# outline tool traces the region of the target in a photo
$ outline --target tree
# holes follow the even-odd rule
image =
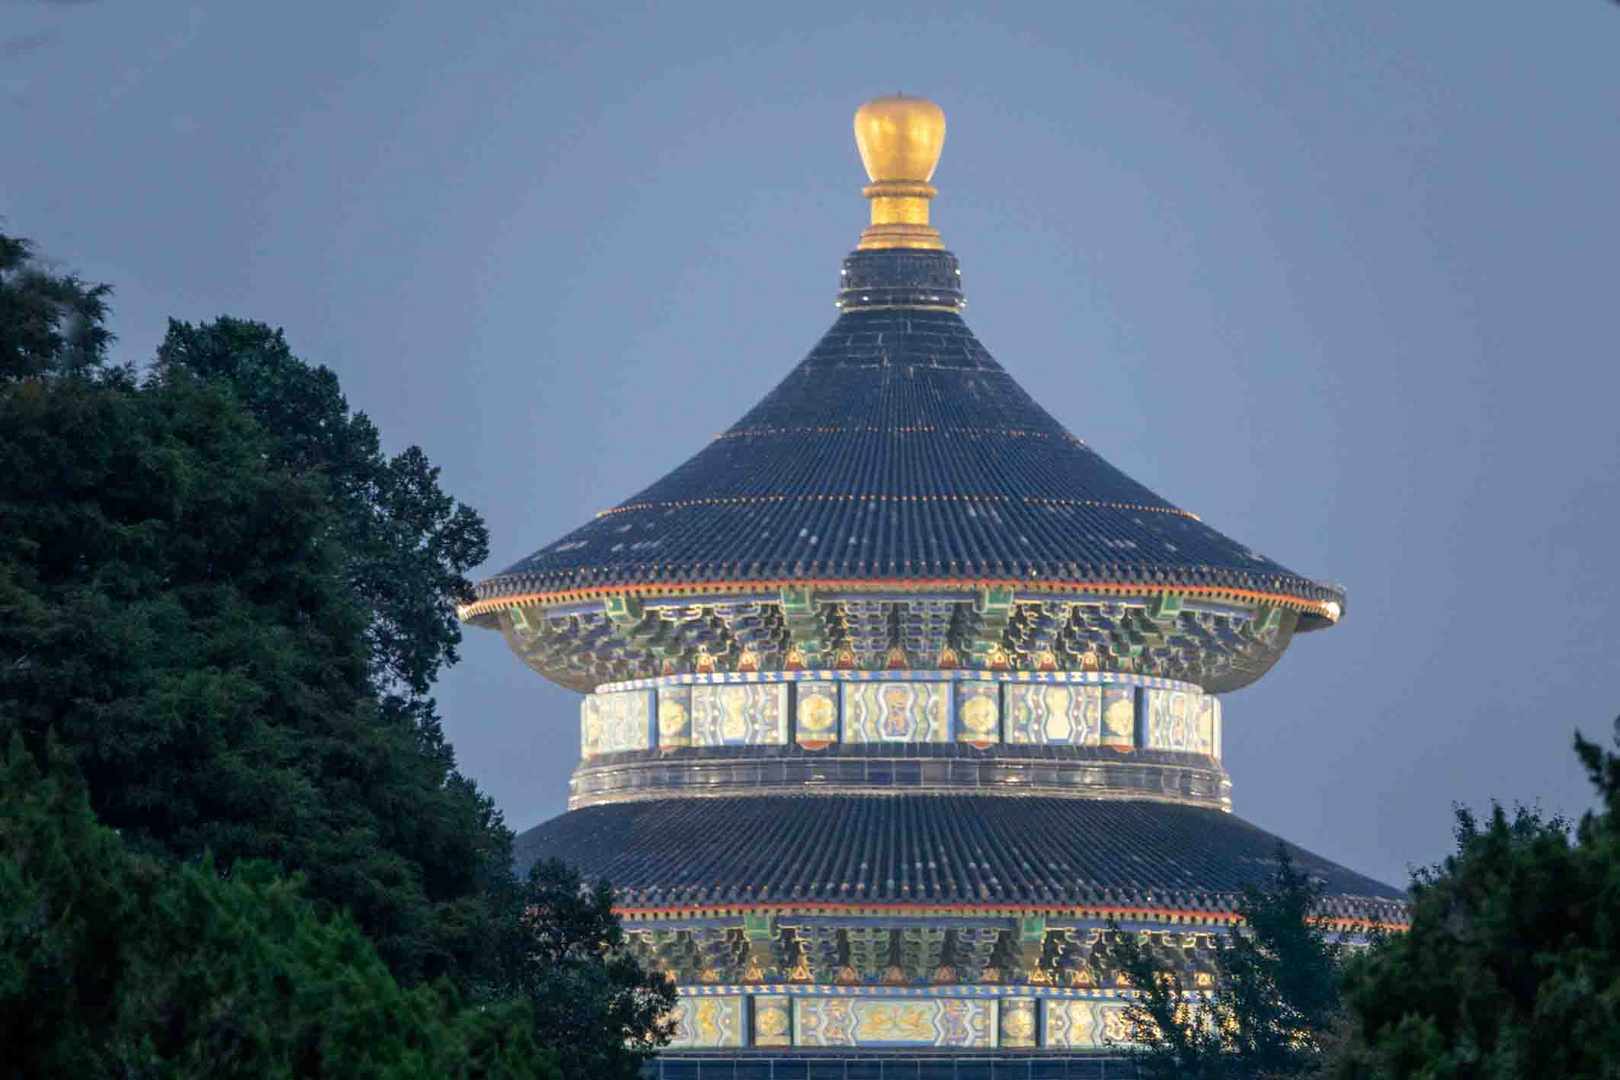
[[[514,941],[515,990],[534,1010],[537,1040],[557,1050],[566,1076],[583,1080],[634,1080],[647,1057],[673,1034],[668,1016],[677,1001],[673,984],[660,973],[646,971],[625,949],[622,930],[612,910],[612,888],[604,882],[587,887],[578,873],[558,860],[545,860],[532,867],[523,894],[521,927]]]
[[[508,838],[491,806],[453,774],[442,748],[427,745],[410,717],[380,708],[369,680],[365,612],[347,592],[337,516],[319,478],[266,467],[271,439],[223,390],[179,372],[142,384],[116,369],[101,376],[17,383],[0,389],[0,518],[0,725],[21,732],[37,753],[53,731],[83,771],[97,816],[142,849],[190,859],[209,849],[224,863],[259,856],[307,874],[315,897],[352,911],[401,977],[411,981],[476,965],[487,948],[486,878],[504,870]]]
[[[1495,804],[1483,822],[1463,808],[1457,811],[1456,852],[1414,877],[1410,929],[1347,964],[1345,996],[1353,1019],[1350,1041],[1336,1070],[1343,1077],[1620,1077],[1620,757],[1576,735],[1575,747],[1599,795],[1600,808],[1585,814],[1577,826],[1521,808],[1511,814]]]
[[[18,741],[0,764],[0,1037],[12,1075],[226,1077],[419,1077],[558,1078],[554,1062],[534,1043],[532,1019],[524,1002],[468,1008],[448,983],[401,988],[353,921],[342,915],[322,917],[292,881],[264,862],[239,862],[228,875],[216,872],[212,859],[180,866],[129,853],[115,833],[96,823],[81,785],[54,751],[50,774],[42,774]]]
[[[466,988],[501,977],[487,965],[512,889],[509,834],[490,802],[457,772],[425,693],[439,666],[454,657],[453,608],[466,584],[455,576],[483,552],[483,526],[475,514],[444,496],[420,451],[382,460],[369,422],[348,415],[329,375],[278,353],[272,377],[256,385],[263,419],[242,408],[239,380],[170,358],[143,381],[128,369],[99,367],[105,292],[24,264],[27,244],[6,240],[11,266],[0,280],[0,310],[24,312],[22,328],[8,323],[0,342],[20,341],[7,361],[17,375],[0,386],[0,736],[17,730],[38,753],[52,731],[84,774],[97,816],[141,849],[189,859],[210,850],[223,864],[258,856],[306,874],[315,899],[351,911],[400,977],[410,982],[448,973]],[[313,447],[292,415],[310,416],[313,429],[347,431]],[[231,333],[266,338],[249,324],[227,323]]]
[[[37,264],[29,241],[0,234],[0,379],[16,379],[65,370],[79,370],[100,365],[111,337],[104,324],[109,285],[88,286],[75,276],[53,274]]]
[[[173,321],[157,354],[159,373],[182,371],[228,386],[249,413],[274,437],[271,463],[299,475],[317,473],[327,480],[330,497],[341,516],[341,542],[349,586],[366,609],[372,672],[380,689],[420,708],[440,669],[456,661],[461,632],[453,603],[473,598],[467,572],[488,557],[488,535],[480,516],[440,490],[437,470],[416,445],[389,459],[381,452],[379,431],[364,414],[351,412],[332,370],[311,365],[294,355],[281,332],[260,324],[226,317],[200,326]]]
[[[604,889],[560,939],[548,919],[575,909],[526,895],[511,873],[511,837],[490,801],[456,771],[428,692],[459,640],[453,604],[468,594],[464,575],[486,550],[482,521],[439,489],[437,473],[418,449],[385,458],[374,426],[349,410],[331,373],[295,358],[277,332],[229,318],[198,328],[175,323],[157,365],[145,375],[105,364],[104,289],[53,276],[29,261],[27,244],[1,237],[9,261],[0,276],[0,312],[22,312],[28,325],[0,327],[0,675],[0,747],[17,739],[43,768],[56,753],[71,761],[94,815],[150,873],[181,866],[191,905],[176,939],[244,925],[212,891],[216,865],[261,891],[256,903],[273,907],[298,891],[323,927],[345,912],[401,988],[478,1004],[468,1016],[497,1033],[514,1008],[533,1019],[529,1035],[573,1042],[571,1076],[604,1076],[664,1039],[667,994],[627,956]],[[122,950],[139,924],[109,891],[83,898],[95,920],[94,949]],[[321,931],[315,951],[352,950],[356,934]],[[573,1029],[540,1007],[569,1010]],[[468,1061],[489,1056],[469,1041]]]
[[[438,471],[415,445],[390,458],[382,452],[380,433],[365,414],[351,411],[333,371],[297,358],[281,333],[262,324],[226,317],[199,326],[173,321],[158,352],[156,372],[163,381],[195,377],[227,389],[272,438],[269,463],[294,475],[320,477],[335,517],[334,534],[347,596],[364,618],[371,696],[384,724],[412,730],[432,781],[442,784],[441,813],[400,823],[412,831],[398,840],[418,855],[429,892],[449,900],[468,891],[501,893],[510,887],[511,838],[491,804],[458,772],[429,691],[441,670],[457,661],[461,631],[454,605],[472,597],[468,572],[488,556],[488,531],[478,514],[443,492]],[[490,912],[466,905],[458,918],[472,934],[457,948],[459,964],[489,956]]]
[[[1295,868],[1286,848],[1279,847],[1276,870],[1265,886],[1247,888],[1236,910],[1243,924],[1217,943],[1213,989],[1197,991],[1185,986],[1173,966],[1167,965],[1146,940],[1112,926],[1115,936],[1107,955],[1125,973],[1138,994],[1127,1015],[1140,1048],[1139,1065],[1148,1076],[1194,1080],[1311,1076],[1342,1029],[1338,974],[1345,947],[1313,914],[1321,898],[1321,887]]]

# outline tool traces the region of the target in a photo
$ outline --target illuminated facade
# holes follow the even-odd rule
[[[679,981],[682,1002],[672,1063],[684,1054],[901,1055],[934,1062],[983,1053],[1049,1063],[1104,1054],[1124,1040],[1126,987],[1100,950],[1108,920],[1151,936],[1192,986],[1209,985],[1211,941],[1229,925],[1240,889],[1268,875],[1279,841],[1231,814],[1220,694],[1253,683],[1279,659],[1296,633],[1330,628],[1343,614],[1343,593],[1288,571],[1133,482],[1059,425],[997,364],[964,323],[960,269],[928,219],[945,118],[929,101],[895,97],[867,103],[855,116],[872,221],[843,265],[835,324],[781,384],[730,429],[651,487],[483,583],[464,618],[500,630],[525,664],[583,695],[570,811],[519,838],[522,861],[557,855],[613,882],[633,947]],[[1400,893],[1295,848],[1296,861],[1326,885],[1326,915],[1351,923],[1400,921]]]

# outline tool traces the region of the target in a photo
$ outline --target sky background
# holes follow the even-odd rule
[[[999,361],[1072,431],[1139,481],[1290,568],[1347,587],[1348,615],[1336,629],[1301,637],[1271,675],[1226,699],[1226,752],[1238,814],[1347,865],[1395,883],[1449,850],[1452,805],[1500,798],[1578,814],[1591,800],[1569,747],[1574,729],[1603,735],[1620,709],[1620,324],[1620,5],[1604,2],[987,5],[976,15],[940,5],[586,4],[0,2],[0,218],[62,267],[114,285],[118,359],[147,361],[170,318],[250,317],[283,327],[298,354],[337,370],[352,405],[375,418],[392,450],[420,443],[452,492],[487,517],[495,572],[645,486],[722,431],[787,373],[831,323],[839,263],[866,220],[849,118],[861,100],[898,90],[933,97],[949,116],[933,220],[962,262],[970,325]],[[561,811],[577,750],[577,699],[520,665],[494,633],[472,631],[438,695],[460,762],[520,830]]]

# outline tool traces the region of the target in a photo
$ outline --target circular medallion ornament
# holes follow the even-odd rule
[[[802,731],[815,734],[819,734],[829,731],[836,722],[836,709],[832,701],[826,695],[816,694],[802,697],[798,705],[798,725]]]
[[[757,1035],[770,1036],[781,1036],[787,1032],[789,1021],[785,1009],[775,1005],[757,1007],[755,1014],[755,1027]]]
[[[1002,1009],[1002,1030],[1004,1037],[1011,1041],[1023,1042],[1033,1037],[1035,1029],[1035,1022],[1031,1002],[1004,1002]]]
[[[987,735],[994,730],[998,718],[996,705],[990,698],[981,696],[969,699],[962,705],[961,716],[963,726],[973,735]]]

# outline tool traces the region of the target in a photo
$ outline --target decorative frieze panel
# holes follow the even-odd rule
[[[691,745],[691,688],[684,686],[668,686],[657,689],[657,715],[658,747],[663,748],[677,748]]]
[[[753,1040],[752,1045],[759,1047],[787,1047],[793,1045],[792,1019],[792,1005],[789,997],[760,995],[753,998]]]
[[[796,997],[793,1014],[795,1045],[806,1047],[914,1047],[989,1048],[993,1047],[996,1002],[992,999],[950,998],[867,998],[863,997]]]
[[[1041,684],[1014,684],[1006,686],[1007,712],[1007,743],[1012,744],[1049,744],[1094,746],[1100,743],[1102,687],[1095,685]]]
[[[1207,696],[1183,690],[1151,689],[1143,691],[1146,704],[1144,742],[1145,748],[1206,755],[1214,754],[1214,729],[1216,710],[1206,711],[1202,705]]]
[[[744,1006],[747,999],[742,995],[721,996],[681,996],[672,1013],[675,1029],[669,1046],[674,1049],[709,1048],[738,1048],[744,1045]]]
[[[684,988],[669,1016],[675,1026],[670,1050],[783,1049],[787,1048],[1024,1050],[1119,1051],[1134,1045],[1128,1002],[1117,990],[1080,991],[1040,988],[941,986],[919,991],[862,985],[843,987],[796,987],[780,984],[757,987],[727,984]]]
[[[581,754],[587,759],[601,754],[648,749],[652,746],[652,726],[653,694],[647,690],[629,690],[610,693],[587,695],[581,704]]]
[[[1219,700],[1188,683],[1108,672],[1010,672],[946,670],[832,671],[717,673],[673,676],[608,684],[584,699],[581,709],[581,753],[587,762],[602,755],[709,747],[787,747],[821,752],[842,743],[855,747],[891,744],[962,744],[984,750],[1000,745],[1015,748],[1038,746],[1163,751],[1219,759],[1222,717]],[[604,769],[625,767],[623,759],[600,763]]]
[[[999,1001],[1000,1048],[1034,1048],[1038,1041],[1037,1000],[1033,998],[1006,998]]]
[[[923,1048],[1095,1050],[1126,1047],[1133,1041],[1128,1011],[1134,991],[1107,958],[1107,943],[1115,933],[1139,933],[1191,994],[1212,990],[1220,926],[1118,930],[1094,921],[1053,925],[1047,917],[985,915],[948,929],[922,916],[884,928],[856,916],[841,925],[818,915],[786,928],[776,916],[747,912],[674,924],[628,920],[627,943],[639,961],[678,980],[679,988],[674,1048]],[[790,940],[798,961],[763,974],[755,971],[746,942],[756,938],[762,943]],[[1351,935],[1352,944],[1365,943],[1365,935]]]
[[[949,704],[949,684],[932,682],[852,682],[843,684],[843,741],[851,743],[892,742],[949,742],[948,708]]]
[[[788,687],[780,683],[745,683],[741,684],[699,684],[691,687],[692,713],[692,744],[697,746],[764,745],[787,745]]]
[[[1133,1044],[1128,1002],[1115,991],[1080,992],[1034,988],[942,986],[924,990],[893,990],[869,986],[801,988],[778,984],[756,988],[729,984],[683,988],[669,1016],[674,1026],[671,1050],[782,1049],[786,1048],[1026,1050],[1043,1049],[1085,1051],[1127,1048]]]
[[[1043,1045],[1050,1048],[1085,1050],[1124,1046],[1132,1042],[1126,1004],[1118,1001],[1048,998],[1043,1000],[1044,1020]]]
[[[836,683],[824,681],[802,681],[795,685],[795,736],[798,743],[808,749],[821,749],[839,740],[839,691]]]
[[[1105,686],[1101,687],[1100,705],[1101,711],[1100,745],[1129,750],[1136,746],[1136,693],[1134,688],[1129,686]]]
[[[1208,754],[1217,759],[1222,758],[1222,707],[1218,697],[1208,694],[1200,696],[1198,726],[1201,737],[1209,747]]]
[[[1001,703],[1000,684],[992,681],[964,681],[956,683],[954,690],[957,741],[983,747],[999,742],[1001,738]]]

